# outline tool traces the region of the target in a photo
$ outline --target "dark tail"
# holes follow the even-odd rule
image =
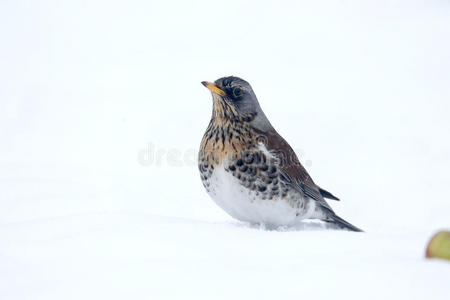
[[[333,223],[344,229],[347,229],[351,231],[360,232],[364,232],[361,229],[351,224],[338,216],[334,214],[330,216],[329,215],[330,219],[331,220],[327,221]]]

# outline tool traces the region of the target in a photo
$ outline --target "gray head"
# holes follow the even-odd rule
[[[261,108],[254,92],[249,83],[241,78],[231,76],[220,78],[213,83],[204,81],[201,83],[212,92],[213,100],[213,118],[224,118],[233,121],[248,122],[255,128],[266,131],[273,128]]]

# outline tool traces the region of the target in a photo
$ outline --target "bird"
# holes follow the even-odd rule
[[[316,219],[327,222],[340,229],[361,232],[362,230],[338,216],[324,199],[339,200],[336,196],[315,184],[289,144],[273,127],[264,113],[252,88],[248,82],[238,77],[229,76],[218,79],[214,82],[201,81],[203,85],[211,92],[213,101],[212,116],[201,142],[198,157],[198,166],[203,185],[214,202],[233,218],[241,221],[276,228],[297,226],[305,219]]]

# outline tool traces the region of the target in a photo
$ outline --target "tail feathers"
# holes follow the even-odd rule
[[[364,232],[364,231],[357,227],[351,224],[338,216],[334,214],[329,216],[330,219],[328,221],[335,224],[344,229],[347,229],[351,231],[360,232]]]

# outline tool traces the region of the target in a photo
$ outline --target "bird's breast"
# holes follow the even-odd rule
[[[229,120],[219,119],[212,119],[204,135],[200,146],[199,157],[199,164],[211,164],[215,166],[222,164],[226,157],[235,156],[249,148],[253,147],[255,142],[254,135],[248,125],[238,122],[233,122]]]
[[[236,219],[254,223],[272,224],[277,226],[290,225],[306,217],[310,208],[309,201],[283,181],[283,177],[278,160],[258,139],[262,138],[245,125],[225,123],[212,121],[203,137],[199,153],[198,164],[203,184],[209,194],[215,203]]]

